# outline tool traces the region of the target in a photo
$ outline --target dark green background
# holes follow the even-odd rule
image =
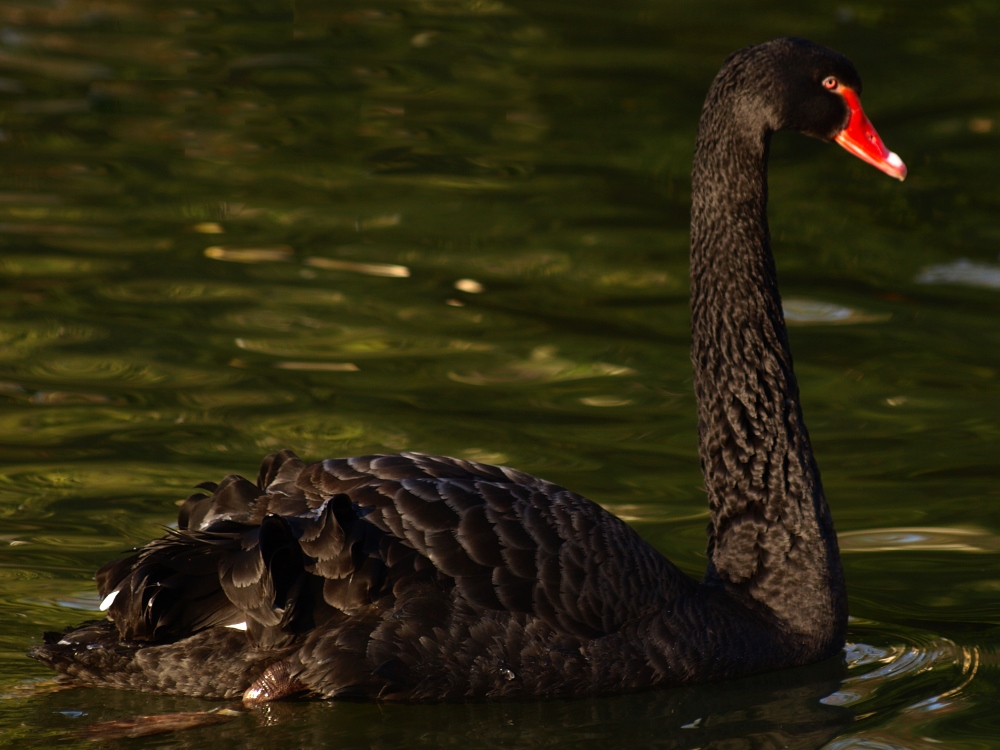
[[[156,747],[623,747],[999,747],[996,712],[1000,576],[1000,71],[996,64],[997,3],[928,1],[834,4],[645,1],[179,2],[156,0],[5,0],[0,6],[0,694],[0,746],[59,744],[86,723],[136,714],[207,708],[197,701],[95,691],[40,693],[47,671],[23,655],[43,631],[95,616],[94,568],[120,551],[160,534],[193,484],[235,471],[252,477],[263,454],[287,446],[307,458],[409,448],[509,464],[571,487],[620,514],[680,566],[696,575],[703,569],[706,510],[698,465],[688,349],[687,240],[690,160],[702,97],[725,55],[742,46],[786,34],[809,37],[851,56],[865,80],[865,107],[886,143],[906,160],[911,176],[901,185],[831,146],[789,134],[775,138],[771,170],[771,226],[806,415],[844,551],[853,617],[848,671],[830,664],[742,683],[597,701],[493,706],[390,707],[311,704],[273,706],[216,726],[142,742]],[[482,292],[455,288],[461,279],[476,280]]]

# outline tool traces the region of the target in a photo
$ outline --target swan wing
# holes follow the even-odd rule
[[[593,502],[549,482],[510,468],[415,453],[332,459],[306,465],[288,450],[264,460],[256,484],[234,475],[185,501],[176,530],[98,571],[101,597],[112,597],[108,612],[125,640],[169,641],[212,626],[244,627],[259,646],[278,647],[317,627],[337,628],[351,618],[372,622],[395,610],[402,599],[445,602],[441,594],[455,590],[474,611],[522,613],[568,635],[592,639],[618,630],[623,624],[661,607],[673,588],[695,585],[622,521]]]

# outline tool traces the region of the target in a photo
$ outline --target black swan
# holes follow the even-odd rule
[[[860,107],[861,78],[846,57],[806,41],[787,37],[741,50],[728,57],[708,93],[701,117],[692,177],[691,274],[694,382],[699,417],[699,447],[711,514],[708,530],[708,568],[701,583],[682,573],[621,520],[579,495],[514,469],[416,453],[333,459],[306,465],[288,450],[265,458],[255,485],[234,474],[185,501],[176,530],[101,568],[96,576],[107,617],[46,638],[31,654],[78,683],[220,699],[241,696],[249,706],[292,695],[413,701],[587,696],[727,679],[824,660],[838,653],[844,643],[848,606],[837,540],[802,416],[778,289],[766,215],[768,150],[772,132],[790,129],[833,142],[900,180],[907,174],[901,159],[886,149]]]

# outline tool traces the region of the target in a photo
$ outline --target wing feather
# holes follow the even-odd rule
[[[436,597],[440,604],[452,590],[480,610],[528,615],[567,635],[593,637],[613,631],[663,597],[656,584],[670,564],[638,540],[633,530],[598,506],[555,485],[511,469],[455,459],[409,453],[325,460],[308,466],[287,450],[264,459],[255,485],[235,474],[189,498],[181,510],[178,530],[98,572],[101,596],[121,590],[108,612],[125,638],[154,640],[181,636],[182,631],[247,621],[249,636],[268,646],[280,643],[306,630],[369,612],[366,621],[377,622],[392,611],[405,612],[408,597]]]

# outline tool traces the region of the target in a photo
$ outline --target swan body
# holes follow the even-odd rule
[[[692,356],[699,413],[699,444],[710,509],[707,573],[699,583],[680,571],[618,518],[576,493],[514,469],[416,453],[331,459],[307,465],[287,450],[264,459],[256,484],[233,474],[185,501],[176,530],[99,569],[97,579],[107,617],[47,637],[31,654],[80,684],[242,700],[250,706],[291,695],[416,701],[587,696],[726,679],[823,660],[838,653],[845,639],[846,595],[836,538],[799,404],[767,229],[767,154],[771,133],[788,128],[837,143],[895,177],[905,177],[903,162],[884,147],[859,106],[860,80],[849,60],[804,40],[780,39],[733,53],[712,84],[702,115],[693,170],[692,247]]]

